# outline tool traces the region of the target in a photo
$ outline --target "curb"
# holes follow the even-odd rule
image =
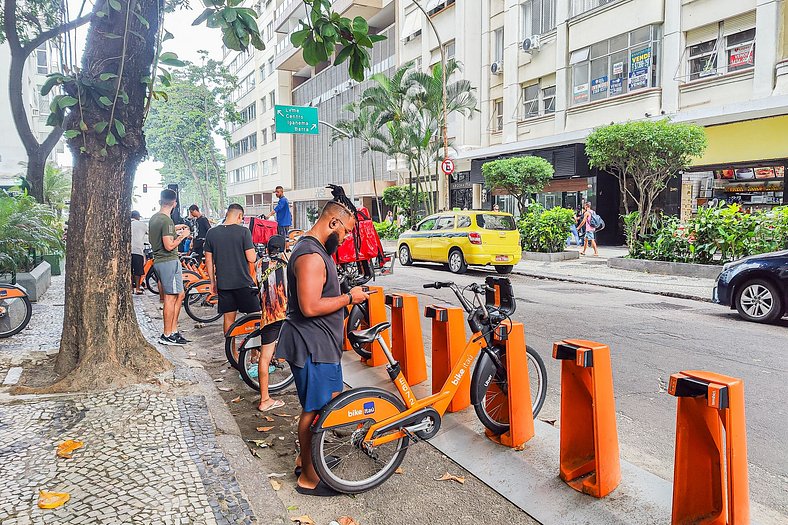
[[[678,292],[660,291],[649,291],[626,285],[605,284],[601,283],[577,278],[567,277],[559,277],[547,276],[540,274],[519,270],[515,268],[511,273],[519,275],[544,280],[575,283],[622,290],[638,292],[653,295],[657,295],[675,298],[692,300],[714,304],[711,298],[707,298]]]

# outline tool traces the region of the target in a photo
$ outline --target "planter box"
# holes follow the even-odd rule
[[[524,251],[523,250],[522,255],[523,260],[529,260],[545,262],[557,262],[578,259],[580,256],[578,251],[568,251],[548,253]]]
[[[30,272],[18,273],[16,275],[17,284],[24,287],[31,301],[36,302],[46,291],[49,288],[51,280],[51,267],[48,262],[43,261]]]
[[[51,254],[47,255],[43,255],[43,259],[50,264],[51,268],[51,276],[59,276],[63,274],[64,270],[64,265],[65,261],[64,257],[59,254]]]
[[[641,259],[633,259],[622,257],[608,259],[608,267],[656,274],[711,279],[716,279],[722,270],[722,266],[660,261],[645,260]]]

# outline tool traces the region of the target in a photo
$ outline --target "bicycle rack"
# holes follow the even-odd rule
[[[677,398],[677,412],[672,521],[674,525],[705,523],[719,525],[749,524],[750,520],[749,511],[749,491],[743,381],[739,379],[704,371],[684,371],[670,376],[668,392]]]
[[[432,394],[438,393],[448,378],[451,371],[463,352],[466,342],[464,322],[464,309],[457,307],[430,305],[425,308],[425,317],[432,318]],[[466,373],[459,381],[458,390],[447,408],[448,412],[457,412],[470,406],[470,374]]]
[[[500,435],[493,434],[490,430],[485,430],[486,435],[492,440],[505,446],[516,448],[521,446],[535,435],[530,386],[524,329],[523,323],[503,324],[497,327],[494,333],[494,344],[502,346],[506,349],[507,380],[508,390],[506,398],[508,402],[505,408],[508,412],[508,418],[510,430]]]
[[[385,303],[391,307],[391,349],[394,357],[400,364],[402,372],[409,385],[413,386],[427,380],[426,364],[417,296],[412,294],[398,293],[385,295]]]
[[[388,321],[386,312],[384,291],[383,287],[377,286],[369,286],[370,295],[367,303],[368,307],[369,322],[369,326],[374,326],[379,323]],[[369,366],[376,367],[388,363],[388,362],[379,343],[376,341],[370,345],[372,355],[370,359],[362,359],[363,363]],[[390,346],[390,328],[380,333],[386,343]]]
[[[565,340],[553,344],[553,357],[561,362],[560,456],[560,478],[576,490],[598,498],[604,497],[615,489],[621,480],[620,463],[609,347],[600,343],[582,340]]]

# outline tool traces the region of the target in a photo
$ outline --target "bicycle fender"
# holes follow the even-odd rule
[[[478,396],[486,390],[482,386],[486,387],[495,376],[496,370],[495,364],[487,351],[496,351],[492,349],[484,348],[480,354],[474,369],[471,380],[471,404],[475,406],[479,404],[482,400]]]
[[[228,330],[224,337],[233,337],[246,334],[249,334],[261,328],[261,313],[256,313],[248,314],[235,321]]]
[[[0,288],[0,298],[19,298],[26,297],[27,294],[24,288],[18,285],[8,284],[3,284]]]
[[[362,387],[347,391],[337,396],[323,408],[313,423],[311,428],[314,433],[321,432],[332,427],[346,425],[350,423],[360,423],[370,420],[378,422],[393,416],[405,410],[405,405],[401,400],[389,391],[373,387]]]

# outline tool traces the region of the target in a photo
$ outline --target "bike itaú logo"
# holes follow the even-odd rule
[[[400,389],[407,398],[408,406],[413,406],[416,402],[416,400],[412,393],[404,378],[401,374],[397,380],[400,385]]]
[[[463,364],[462,368],[455,374],[451,382],[453,385],[458,386],[461,380],[465,374],[467,369],[470,365],[472,361],[474,356],[469,356]]]
[[[375,404],[373,400],[369,402],[365,402],[361,410],[356,409],[348,410],[347,417],[353,417],[367,415],[375,413]]]

